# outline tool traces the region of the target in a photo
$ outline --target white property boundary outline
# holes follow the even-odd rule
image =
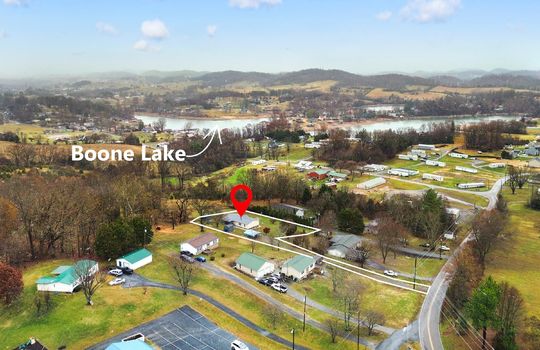
[[[320,231],[320,229],[286,220],[247,210],[246,212],[256,215],[298,226],[312,230],[310,232],[297,235],[276,237],[278,241],[283,242],[299,250],[309,252],[311,255],[257,240],[235,234],[207,225],[197,222],[197,220],[215,216],[236,213],[236,210],[198,216],[189,222],[192,224],[230,236],[282,250],[298,255],[309,257],[318,256],[327,264],[368,279],[380,283],[420,294],[426,295],[427,291],[420,290],[387,281],[390,277],[375,271],[370,270],[332,258],[317,253],[289,242],[285,238],[291,238],[311,235]],[[424,287],[429,290],[430,285],[420,283],[407,280],[398,280],[402,283]],[[367,273],[382,277],[385,280],[382,280],[366,274]],[[356,269],[357,271],[351,269]]]

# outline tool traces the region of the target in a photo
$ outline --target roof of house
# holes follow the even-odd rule
[[[153,254],[148,250],[144,248],[142,248],[135,251],[129,253],[119,258],[119,259],[123,259],[127,261],[132,264],[144,259]]]
[[[201,247],[204,245],[209,243],[218,239],[214,234],[210,233],[206,233],[199,236],[193,238],[185,242],[196,248]]]
[[[244,231],[244,235],[250,237],[255,237],[259,235],[261,233],[255,230],[249,229]]]
[[[301,255],[297,255],[287,261],[283,264],[283,267],[290,268],[292,268],[300,272],[304,271],[308,266],[312,265],[315,261],[313,257],[308,257]]]
[[[235,213],[233,214],[229,214],[224,217],[223,220],[227,222],[238,222],[243,224],[246,225],[259,220],[246,215],[240,216],[239,214]]]
[[[310,174],[314,173],[318,175],[326,175],[329,171],[330,170],[320,169],[316,169],[318,170],[314,170],[309,173]]]
[[[337,172],[333,171],[330,171],[327,175],[331,177],[346,178],[347,176],[347,174]]]
[[[151,350],[155,349],[143,341],[141,340],[132,340],[130,341],[113,343],[109,345],[106,349],[107,350]]]
[[[66,266],[60,266],[56,268],[56,269],[51,272],[52,275],[57,275],[61,274],[67,270],[71,268],[72,267],[68,265]]]
[[[28,341],[22,344],[21,344],[16,348],[13,350],[47,350],[47,348],[34,338],[30,338]]]
[[[361,240],[361,238],[355,235],[350,235],[338,235],[334,236],[331,240],[332,244],[329,249],[338,251],[345,255],[350,251],[348,250],[354,249]]]
[[[244,266],[251,269],[252,270],[258,270],[267,262],[265,259],[258,256],[254,254],[247,252],[240,254],[236,261],[236,264]]]
[[[74,283],[78,278],[76,272],[77,266],[86,267],[90,270],[98,262],[91,260],[80,260],[72,266],[62,266],[54,270],[53,273],[60,269],[62,272],[54,277],[47,276],[39,278],[36,282],[38,284],[43,284],[60,283],[70,285]]]
[[[276,203],[272,205],[272,207],[277,208],[285,208],[297,210],[305,210],[304,208],[297,206],[285,203]]]

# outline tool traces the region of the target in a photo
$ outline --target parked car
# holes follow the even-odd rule
[[[132,275],[134,271],[130,268],[126,267],[122,267],[120,268],[123,273],[127,275]]]
[[[181,254],[181,259],[182,259],[190,263],[194,263],[195,261],[195,259],[185,254]]]
[[[197,256],[195,259],[196,261],[201,262],[206,262],[206,258],[202,256]]]
[[[192,257],[193,255],[191,252],[187,251],[181,251],[181,255],[186,255]]]
[[[427,243],[423,243],[418,246],[425,248],[429,248],[430,246],[430,244],[426,242]]]
[[[123,278],[116,278],[112,280],[108,283],[111,286],[119,285],[125,283],[125,279]]]
[[[231,350],[249,350],[248,346],[239,340],[237,339],[232,342],[231,343]]]
[[[281,293],[286,293],[288,289],[286,286],[279,283],[273,283],[271,286],[273,289]]]
[[[118,277],[123,275],[123,271],[121,269],[115,268],[117,269],[113,269],[108,272],[111,275]]]
[[[391,277],[398,277],[398,273],[392,270],[384,270],[384,274]]]
[[[274,283],[267,278],[261,278],[263,279],[259,279],[258,282],[266,286],[270,286]]]
[[[450,248],[445,245],[442,245],[438,248],[442,251],[450,251]]]

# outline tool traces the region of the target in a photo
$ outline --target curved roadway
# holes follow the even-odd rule
[[[458,248],[448,260],[432,283],[424,300],[418,319],[420,344],[422,349],[427,350],[442,350],[444,349],[439,328],[441,311],[448,287],[454,272],[454,264],[457,256],[471,237],[470,233],[462,242]],[[488,210],[495,208],[497,201],[497,196],[507,178],[505,177],[496,181],[492,188],[488,191],[480,193],[489,200],[487,208]]]

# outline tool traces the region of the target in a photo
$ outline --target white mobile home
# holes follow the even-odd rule
[[[363,170],[367,172],[379,172],[388,169],[388,166],[379,164],[368,164],[363,167]]]
[[[259,279],[268,274],[273,273],[275,269],[275,265],[256,255],[248,252],[246,252],[241,254],[238,258],[235,263],[235,269],[236,269],[256,278],[254,279]]]
[[[420,172],[415,170],[410,170],[406,169],[394,168],[396,169],[392,169],[388,170],[388,174],[393,175],[395,175],[403,177],[407,177],[416,175]]]
[[[449,156],[453,158],[467,159],[469,156],[467,154],[463,154],[454,152],[450,152],[452,153],[449,153]]]
[[[116,260],[116,266],[121,267],[126,267],[135,270],[152,262],[152,253],[148,250],[143,248],[132,252],[121,257]]]
[[[427,180],[433,180],[441,182],[444,181],[444,177],[442,176],[428,173],[424,173],[422,176],[422,179]]]
[[[398,158],[402,160],[407,160],[416,161],[418,160],[418,156],[413,154],[400,154],[399,153]]]
[[[412,154],[422,157],[426,157],[427,155],[425,150],[417,149],[413,149],[411,150],[411,154]]]
[[[478,170],[476,169],[460,166],[456,166],[455,168],[456,170],[465,172],[470,173],[474,173],[474,174],[478,173]]]
[[[372,179],[361,183],[357,185],[357,188],[367,190],[377,187],[386,183],[386,181],[385,179],[381,177],[377,177],[377,178]]]
[[[66,293],[72,293],[80,284],[80,277],[83,275],[94,275],[99,269],[98,262],[91,260],[80,260],[72,266],[60,266],[50,273],[53,276],[41,277],[36,281],[37,289],[38,291],[42,291]]]
[[[432,144],[419,144],[415,147],[418,149],[425,150],[435,150],[436,148],[436,146]]]
[[[206,250],[218,248],[219,244],[219,240],[214,234],[210,233],[205,233],[205,234],[198,236],[187,241],[182,243],[180,247],[181,251],[186,251],[194,255],[199,254]]]
[[[463,189],[478,188],[485,187],[485,183],[481,182],[477,182],[479,183],[461,183],[457,185],[459,187],[457,188]]]
[[[504,163],[491,163],[487,166],[490,168],[502,168],[506,167],[506,164]]]
[[[427,160],[426,163],[426,165],[442,167],[445,167],[446,165],[446,163],[444,162],[433,160]]]

